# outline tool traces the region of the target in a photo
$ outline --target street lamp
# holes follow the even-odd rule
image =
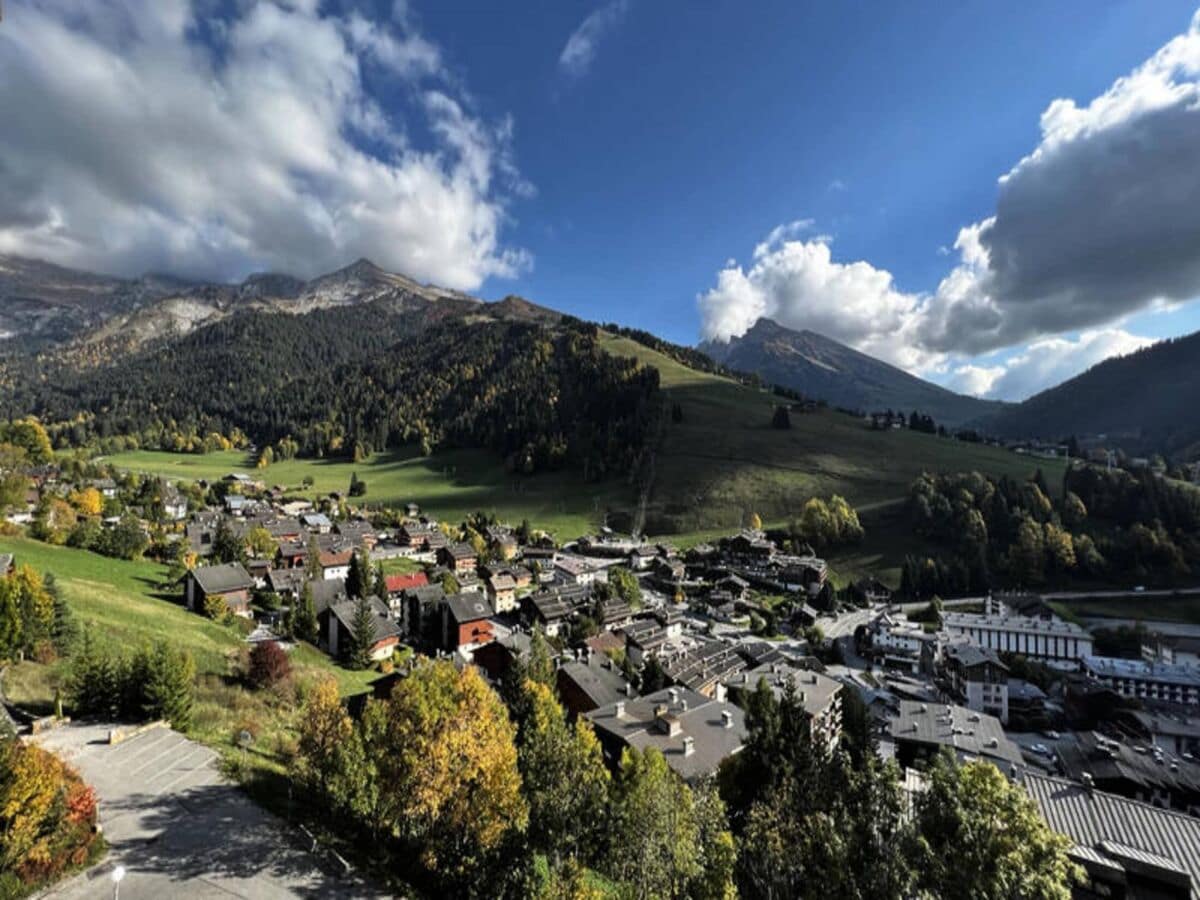
[[[119,886],[126,873],[124,866],[118,864],[111,873],[111,877],[114,887],[113,896],[113,900],[119,900]]]

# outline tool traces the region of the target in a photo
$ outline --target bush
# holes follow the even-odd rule
[[[53,881],[69,868],[77,868],[95,859],[104,846],[96,831],[97,805],[94,793],[72,769],[55,756],[35,745],[12,741],[0,745],[0,872],[4,873],[0,886],[0,896],[23,895],[36,886]]]
[[[215,621],[223,621],[229,616],[227,604],[222,596],[215,595],[205,597],[204,604],[204,614]]]
[[[255,644],[249,655],[247,679],[253,687],[260,689],[273,687],[289,678],[291,674],[291,664],[287,653],[274,641],[264,641]]]

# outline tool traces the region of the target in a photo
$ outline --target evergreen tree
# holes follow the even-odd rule
[[[346,581],[346,589],[348,596],[352,599],[364,598],[369,592],[368,575],[369,573],[358,551],[351,554]]]
[[[195,694],[195,664],[189,652],[160,643],[155,650],[146,654],[142,665],[144,681],[143,710],[148,717],[158,716],[169,721],[172,727],[178,730],[185,730],[190,727]]]
[[[294,617],[293,626],[296,637],[311,644],[317,644],[319,637],[319,625],[317,617],[311,584],[306,582],[302,588],[297,611]]]
[[[311,534],[308,540],[305,557],[305,567],[306,575],[309,580],[321,580],[323,577],[323,570],[320,560],[320,547],[318,538],[316,534]]]
[[[242,543],[234,533],[227,519],[223,516],[219,518],[214,534],[212,545],[212,556],[217,562],[224,563],[238,562],[243,560],[245,555],[245,549]]]
[[[388,597],[387,581],[382,562],[380,562],[375,565],[374,578],[373,593],[380,598],[386,600]]]
[[[53,573],[47,573],[44,578],[44,587],[53,599],[53,618],[51,626],[51,639],[56,651],[61,655],[68,655],[79,636],[80,630],[70,607],[58,586]]]
[[[350,667],[356,669],[367,669],[371,664],[371,649],[375,641],[375,630],[374,613],[366,597],[358,597],[351,624],[350,640],[346,652],[347,661]]]

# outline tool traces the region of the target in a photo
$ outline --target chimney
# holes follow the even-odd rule
[[[685,736],[683,739],[683,753],[685,757],[693,755],[694,751],[694,738],[690,736]]]
[[[670,688],[668,691],[669,701],[673,704],[678,703],[679,699],[679,692],[677,688]]]
[[[688,709],[688,702],[685,698],[680,702],[681,710],[686,712]]]
[[[627,697],[633,697],[633,687],[632,683],[626,682],[625,689],[625,693]]]
[[[623,717],[625,713],[625,701],[617,701],[615,705],[615,716],[619,718]]]
[[[1094,792],[1094,779],[1092,774],[1088,772],[1084,772],[1081,777],[1082,783],[1089,794]]]
[[[722,711],[722,724],[725,729],[731,729],[733,726],[733,713],[729,710]]]

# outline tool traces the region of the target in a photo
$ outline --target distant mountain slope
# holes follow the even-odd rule
[[[89,344],[102,346],[104,351],[88,350],[84,354],[104,358],[139,348],[147,342],[184,335],[243,310],[277,311],[298,314],[341,306],[386,301],[397,311],[425,313],[424,306],[443,302],[459,313],[481,305],[479,300],[462,293],[419,283],[402,275],[387,272],[365,259],[306,282],[282,273],[256,273],[239,284],[196,283],[159,275],[123,279],[74,270],[27,258],[0,256],[0,350],[6,349],[3,339],[19,339],[23,349]]]
[[[832,406],[869,411],[892,409],[908,413],[915,409],[932,416],[940,424],[955,425],[998,411],[1002,404],[957,394],[811,331],[793,331],[763,317],[743,336],[726,343],[708,342],[700,348],[730,368],[759,374],[764,380],[795,389],[808,396],[826,401]]]
[[[980,425],[990,432],[1007,437],[1040,437],[1057,439],[1072,435],[1080,437],[1104,434],[1111,442],[1133,450],[1158,451],[1188,456],[1200,456],[1200,332],[1185,337],[1164,341],[1126,356],[1106,360],[1078,376],[1018,404],[981,420]]]

